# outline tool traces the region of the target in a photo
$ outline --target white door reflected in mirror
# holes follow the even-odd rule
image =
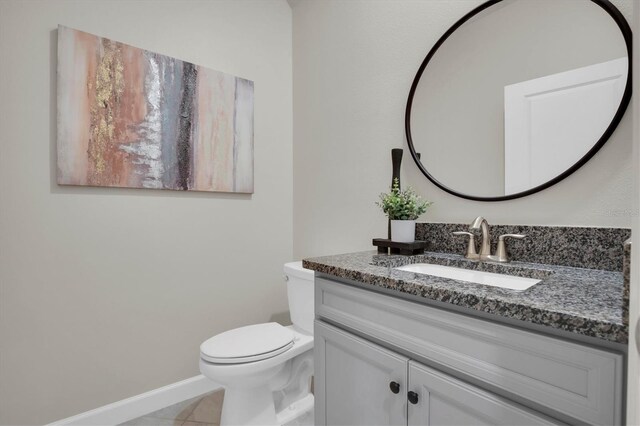
[[[561,174],[587,153],[594,145],[593,135],[601,135],[605,132],[617,110],[625,89],[629,61],[624,57],[506,86],[504,90],[504,144],[505,194],[518,193],[543,184]]]

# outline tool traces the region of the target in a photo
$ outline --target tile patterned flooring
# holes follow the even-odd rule
[[[224,389],[212,392],[163,408],[159,410],[121,424],[117,426],[219,426],[224,396]],[[299,425],[313,425],[313,410],[305,415],[295,420],[290,426]],[[314,381],[312,376],[310,387],[310,391],[314,394]]]
[[[220,425],[220,418],[224,394],[224,390],[220,390],[178,403],[121,424],[120,426],[215,426]]]

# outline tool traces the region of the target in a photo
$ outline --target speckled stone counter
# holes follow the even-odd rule
[[[630,286],[631,264],[631,258],[632,244],[630,239],[624,243],[624,250],[623,273],[624,284],[623,293],[623,323],[628,326],[629,318],[629,306]]]
[[[631,230],[624,228],[609,228],[587,227],[509,225],[491,224],[491,240],[492,254],[496,250],[499,234],[526,234],[527,238],[520,240],[509,239],[508,248],[510,260],[528,262],[613,271],[623,271],[623,243],[631,236]],[[452,231],[469,230],[469,224],[441,223],[433,223],[425,222],[416,224],[416,239],[427,241],[429,251],[443,253],[461,254],[465,252],[467,242],[465,238],[453,235]],[[480,232],[476,230],[477,241],[480,241]]]
[[[472,262],[459,255],[444,253],[429,253],[413,256],[387,255],[374,252],[360,252],[347,254],[313,258],[303,260],[303,267],[328,275],[398,292],[398,296],[409,295],[420,297],[514,320],[518,320],[617,343],[626,344],[628,340],[628,326],[623,320],[623,273],[619,272],[520,262],[501,264],[489,262]],[[541,282],[524,291],[517,291],[398,270],[393,268],[412,263],[432,263],[541,279]]]

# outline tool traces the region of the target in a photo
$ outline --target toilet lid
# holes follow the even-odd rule
[[[294,334],[289,328],[284,327],[277,323],[266,323],[242,327],[221,333],[205,341],[200,347],[202,359],[215,363],[238,363],[251,362],[269,358],[284,352],[293,346]]]

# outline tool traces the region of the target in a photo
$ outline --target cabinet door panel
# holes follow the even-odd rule
[[[316,399],[315,416],[317,425],[406,425],[407,364],[408,359],[336,328],[316,321],[315,326],[315,387]],[[399,383],[399,393],[393,393],[389,387],[391,382]]]
[[[409,389],[419,395],[417,404],[408,404],[408,425],[449,426],[502,425],[506,426],[529,425],[557,425],[562,424],[543,415],[527,409],[505,399],[418,363],[409,361]]]

